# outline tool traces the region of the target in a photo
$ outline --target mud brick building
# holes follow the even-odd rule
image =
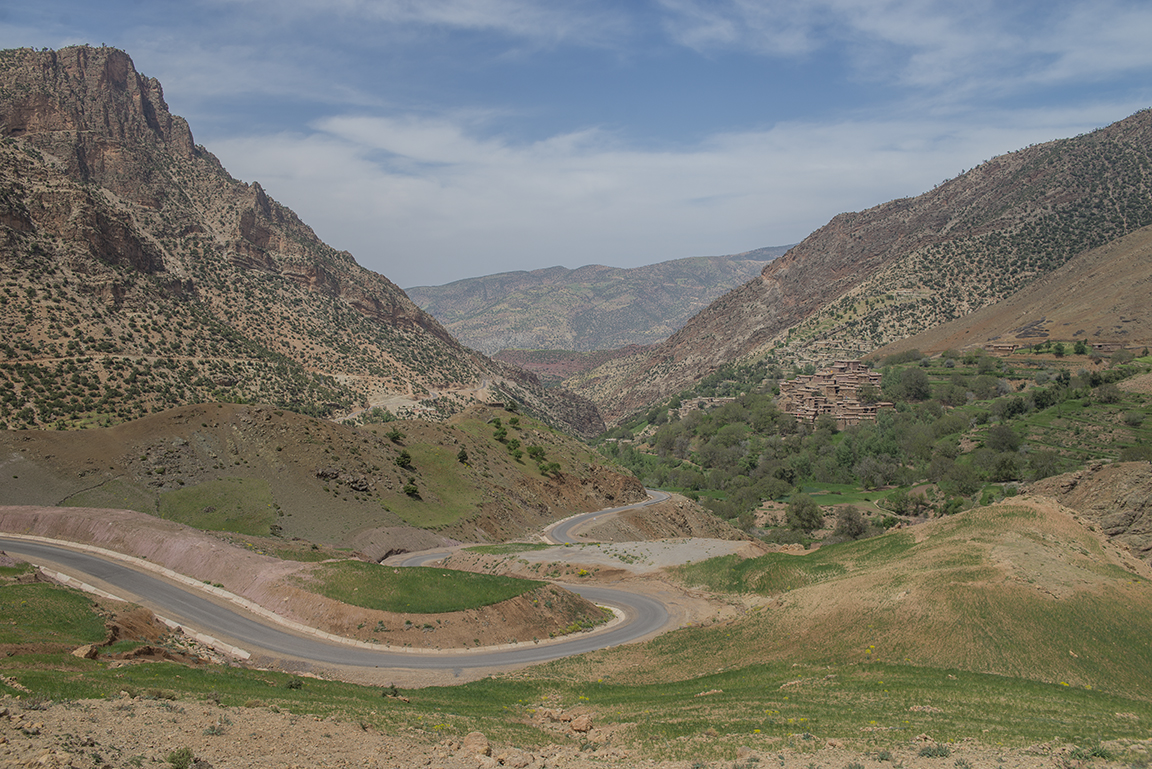
[[[837,360],[829,368],[811,375],[803,375],[780,383],[779,407],[802,421],[811,424],[822,414],[831,414],[841,428],[876,419],[880,409],[894,406],[888,402],[863,403],[859,397],[859,388],[867,383],[879,389],[881,375],[867,368],[858,360]]]

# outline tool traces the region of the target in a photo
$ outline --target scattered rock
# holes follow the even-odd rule
[[[518,749],[513,748],[498,755],[496,758],[497,764],[515,769],[524,769],[532,764],[534,760],[532,755]]]
[[[88,644],[77,648],[71,652],[72,656],[84,659],[93,660],[97,658],[98,654],[98,648],[92,644]]]
[[[570,727],[574,732],[583,733],[589,732],[592,728],[592,720],[590,714],[582,714],[571,720]]]
[[[462,752],[469,755],[484,756],[491,756],[491,748],[487,738],[482,732],[474,731],[465,736],[462,745]]]

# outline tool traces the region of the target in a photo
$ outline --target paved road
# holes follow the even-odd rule
[[[651,505],[669,499],[669,494],[652,489],[648,489],[649,498],[645,501],[624,506],[586,513],[570,517],[561,521],[545,530],[545,537],[555,544],[570,544],[578,540],[577,531],[584,526],[600,518]]]
[[[130,598],[170,618],[251,652],[263,651],[274,655],[285,655],[322,663],[364,667],[387,667],[425,669],[481,668],[539,662],[626,643],[661,629],[670,619],[663,605],[653,599],[619,590],[600,587],[563,585],[596,603],[620,608],[626,616],[623,623],[603,632],[576,635],[564,642],[543,645],[527,644],[504,650],[430,654],[417,652],[390,652],[359,648],[294,634],[257,620],[237,609],[222,606],[189,589],[169,583],[116,561],[107,560],[94,555],[36,542],[0,537],[0,549],[35,560],[49,560],[106,583]]]
[[[669,498],[669,494],[653,489],[646,489],[650,497],[642,502],[575,515],[551,525],[544,530],[544,538],[553,544],[567,545],[584,540],[576,532],[585,526],[603,517],[651,505]],[[402,560],[386,562],[403,567],[425,566],[445,558],[454,551],[447,549],[437,549],[411,554]]]

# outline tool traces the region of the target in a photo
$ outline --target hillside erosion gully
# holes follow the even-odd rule
[[[418,650],[372,644],[335,635],[285,617],[287,606],[254,601],[168,568],[163,559],[145,558],[119,541],[120,552],[88,543],[54,538],[52,525],[28,526],[28,508],[0,507],[0,547],[50,571],[57,580],[102,596],[140,604],[195,639],[247,664],[323,674],[366,683],[396,682],[408,686],[459,682],[548,660],[653,637],[669,629],[716,615],[716,609],[704,598],[643,577],[596,584],[556,584],[612,609],[616,618],[596,630],[544,641],[452,650]],[[576,515],[547,527],[543,540],[570,545],[580,541],[578,531],[610,517],[668,499],[662,492],[651,492],[648,500],[632,505]],[[446,557],[449,553],[440,551],[404,556],[403,565],[418,565]],[[61,513],[57,508],[38,508],[33,521],[50,522]],[[104,526],[123,524],[124,511],[108,511]],[[190,539],[207,536],[191,528],[185,534]],[[180,551],[179,542],[169,542],[166,551]],[[725,543],[728,549],[745,543]]]

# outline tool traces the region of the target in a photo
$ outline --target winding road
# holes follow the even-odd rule
[[[370,649],[294,633],[235,607],[224,605],[191,588],[169,582],[121,562],[47,543],[0,536],[0,548],[35,562],[49,562],[103,582],[133,600],[186,626],[209,634],[248,651],[288,656],[318,663],[358,667],[429,669],[487,668],[539,662],[627,643],[661,630],[671,619],[664,605],[648,597],[618,589],[579,585],[560,585],[596,603],[613,607],[623,612],[624,620],[603,631],[577,634],[560,642],[537,644],[526,643],[492,650],[426,652]],[[599,517],[649,505],[668,497],[661,492],[652,492],[655,496],[641,503],[574,516],[551,527],[550,537],[559,542],[570,542],[575,529]],[[415,562],[434,560],[444,554],[426,554],[408,559]]]

